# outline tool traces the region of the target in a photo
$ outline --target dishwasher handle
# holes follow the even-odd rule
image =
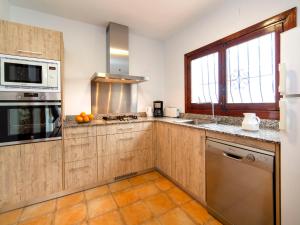
[[[223,152],[223,156],[231,159],[240,161],[244,158],[241,156],[240,156],[230,153],[226,152]]]

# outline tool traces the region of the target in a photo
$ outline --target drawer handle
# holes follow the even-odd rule
[[[84,166],[70,169],[71,172],[78,170],[82,170],[87,169],[89,168],[88,164],[87,166]]]
[[[67,147],[77,147],[85,145],[90,145],[90,143],[82,143],[78,144],[75,144],[67,145]]]
[[[132,137],[129,137],[125,138],[119,138],[119,140],[123,141],[128,140],[132,140],[134,138]]]
[[[120,128],[117,130],[122,131],[127,131],[128,129],[128,131],[133,129],[133,127],[129,128]]]
[[[231,159],[238,160],[239,161],[243,159],[243,157],[229,153],[225,152],[223,152],[223,156]]]
[[[132,160],[134,157],[135,156],[132,156],[128,157],[120,158],[120,160]]]
[[[17,49],[17,52],[24,53],[34,54],[36,55],[40,55],[44,54],[41,52],[37,52],[33,51],[23,50],[19,49],[18,51]]]

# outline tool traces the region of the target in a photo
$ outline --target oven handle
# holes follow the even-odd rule
[[[61,106],[61,102],[0,102],[0,106],[46,106],[50,105],[48,106],[53,106],[58,105],[56,106]]]

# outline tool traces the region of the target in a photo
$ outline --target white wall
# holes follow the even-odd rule
[[[90,78],[94,72],[105,72],[106,68],[106,54],[105,27],[100,27],[47,14],[18,7],[10,6],[10,20],[18,22],[47,28],[62,31],[64,35],[65,55],[65,68],[64,89],[65,111],[65,115],[77,114],[84,110],[89,113],[91,108],[90,104],[91,100],[90,93]],[[150,81],[140,85],[139,92],[138,111],[145,111],[145,106],[152,105],[153,100],[163,98],[163,82],[164,70],[163,43],[134,34],[130,33],[129,39],[130,61],[130,74],[137,75],[146,75],[150,77]]]
[[[249,0],[227,0],[221,5],[212,11],[201,17],[194,23],[174,35],[165,41],[165,95],[166,105],[179,107],[184,112],[184,54],[236,32],[242,29],[282,12],[296,6],[300,7],[300,2],[297,0]],[[300,15],[298,12],[298,21],[300,21]]]
[[[8,0],[0,0],[0,19],[4,19],[5,20],[9,19],[9,8],[10,4],[9,4]]]

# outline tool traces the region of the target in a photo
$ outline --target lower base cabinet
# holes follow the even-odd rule
[[[97,182],[97,158],[90,158],[92,159],[88,159],[66,163],[65,164],[65,189],[69,189],[70,190],[78,188],[85,187],[92,184],[96,184]]]
[[[61,141],[50,141],[48,142],[44,142],[29,144],[10,146],[0,148],[0,208],[34,200],[43,197],[62,191],[63,184],[62,171],[62,145]]]

